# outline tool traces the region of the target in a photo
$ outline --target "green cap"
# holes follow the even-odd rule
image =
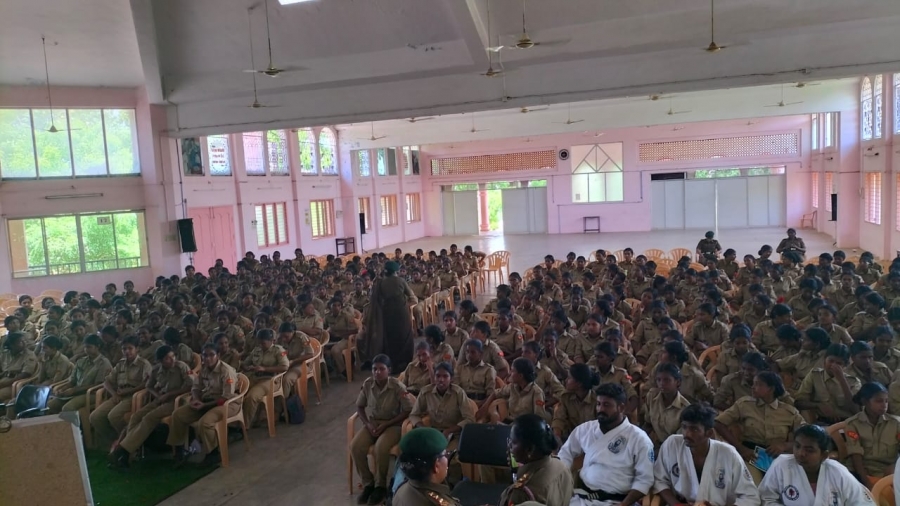
[[[398,262],[394,261],[390,261],[385,264],[385,270],[390,273],[395,273],[399,271],[400,269],[400,265]]]
[[[402,437],[399,446],[402,453],[416,457],[429,458],[438,455],[446,449],[448,443],[447,440],[441,432],[435,429],[426,427],[420,427],[412,430]]]

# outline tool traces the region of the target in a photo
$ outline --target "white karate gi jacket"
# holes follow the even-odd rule
[[[702,473],[698,480],[690,449],[686,446],[683,435],[671,435],[662,445],[654,467],[655,482],[654,487],[655,493],[668,489],[692,503],[706,501],[716,506],[734,505],[739,506],[758,506],[760,502],[759,493],[740,455],[731,445],[715,440],[710,440],[710,447]]]
[[[622,424],[604,434],[601,430],[597,421],[588,421],[575,428],[559,453],[559,459],[570,467],[575,459],[584,453],[584,463],[579,474],[585,485],[593,490],[602,490],[608,493],[626,494],[633,489],[648,494],[654,482],[653,465],[655,458],[652,441],[645,432],[625,419]],[[619,503],[616,501],[591,501],[576,496],[571,499],[570,506],[609,506]]]
[[[874,501],[868,490],[850,473],[848,469],[837,461],[832,459],[825,460],[820,468],[815,495],[810,486],[805,472],[792,455],[781,455],[775,459],[759,486],[759,490],[763,506],[783,505],[788,506],[860,506],[875,505]]]

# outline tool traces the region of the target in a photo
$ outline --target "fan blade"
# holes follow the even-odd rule
[[[775,107],[783,107],[787,105],[783,103],[776,103],[778,104],[765,105],[764,107],[770,108]]]
[[[421,121],[425,121],[435,119],[435,117],[422,117],[416,118],[418,117],[413,117],[406,120],[411,123],[415,123]]]
[[[569,39],[558,39],[560,40],[542,41],[535,41],[533,46],[552,47],[556,47],[568,44],[573,40]]]
[[[797,101],[795,102],[790,102],[783,104],[786,106],[794,105],[803,103],[803,101]]]
[[[500,46],[496,46],[484,48],[488,51],[495,52],[499,52],[502,50],[506,49],[510,49],[510,47],[502,45],[498,45]],[[515,47],[512,48],[515,49]]]

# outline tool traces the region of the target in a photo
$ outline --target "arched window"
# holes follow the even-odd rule
[[[314,132],[308,128],[297,129],[297,136],[300,171],[302,175],[317,175],[317,162],[315,146],[316,140]]]
[[[873,105],[872,84],[869,77],[864,77],[862,82],[860,102],[861,104],[861,136],[863,140],[871,140],[873,137]]]
[[[882,138],[883,122],[884,118],[883,103],[883,75],[880,74],[875,76],[874,81],[874,122],[873,137],[877,139]]]
[[[319,165],[322,175],[338,175],[336,163],[336,139],[333,132],[330,128],[326,127],[319,132]]]

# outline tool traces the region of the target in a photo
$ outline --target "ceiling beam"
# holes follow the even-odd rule
[[[166,102],[166,95],[160,67],[156,25],[153,10],[152,0],[130,0],[139,53],[143,70],[145,85],[150,104],[162,104]]]
[[[466,44],[473,63],[481,67],[487,68],[489,64],[489,58],[485,48],[489,46],[486,23],[482,19],[475,0],[443,0],[446,9],[451,12],[462,37]]]

